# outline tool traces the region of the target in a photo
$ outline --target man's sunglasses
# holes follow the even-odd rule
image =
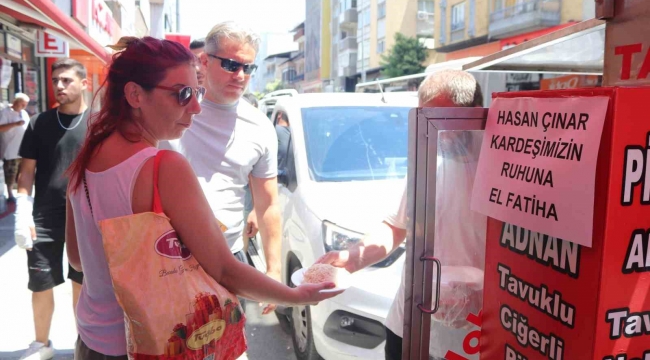
[[[207,56],[217,59],[221,60],[221,67],[228,72],[233,73],[237,71],[242,67],[244,74],[249,75],[255,72],[257,65],[253,64],[244,64],[231,59],[224,58],[211,54],[207,54]]]
[[[179,89],[171,87],[157,85],[155,88],[177,92],[179,105],[186,106],[191,101],[192,95],[196,96],[197,101],[200,102],[202,101],[206,91],[205,87],[198,87],[195,89],[189,86],[186,86]]]

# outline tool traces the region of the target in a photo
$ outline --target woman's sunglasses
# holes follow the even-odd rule
[[[237,71],[242,67],[244,74],[249,75],[255,72],[257,65],[253,64],[244,64],[231,59],[224,58],[211,54],[207,54],[207,56],[217,59],[221,60],[221,67],[228,72],[233,73]]]
[[[206,91],[205,87],[198,87],[195,89],[189,86],[186,86],[180,89],[171,87],[157,85],[155,88],[177,92],[179,105],[186,106],[191,100],[193,93],[199,103],[202,101]]]

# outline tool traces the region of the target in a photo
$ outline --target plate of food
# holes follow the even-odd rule
[[[336,284],[336,288],[321,290],[321,292],[335,292],[348,289],[351,285],[351,275],[347,270],[327,264],[315,264],[306,269],[304,268],[298,270],[292,274],[291,279],[292,283],[297,286],[304,284],[317,284],[327,282],[332,282]]]

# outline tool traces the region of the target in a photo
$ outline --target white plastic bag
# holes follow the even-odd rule
[[[443,359],[448,351],[453,351],[459,354],[464,354],[463,347],[463,340],[469,332],[478,328],[466,319],[471,314],[477,315],[482,310],[484,273],[481,269],[467,266],[442,266],[439,305],[439,309],[432,317],[431,322],[430,345],[430,355]],[[434,278],[434,300],[436,286]]]
[[[30,196],[23,194],[17,194],[16,199],[15,225],[15,229],[14,233],[17,246],[23,249],[30,250],[33,246],[32,232],[30,228],[34,228],[35,226],[32,213],[33,211],[33,205],[34,199]]]

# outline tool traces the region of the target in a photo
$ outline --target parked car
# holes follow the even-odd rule
[[[291,274],[301,268],[310,266],[327,251],[344,249],[356,242],[369,230],[381,222],[386,215],[397,208],[407,170],[408,111],[418,105],[416,93],[367,94],[357,93],[322,93],[318,94],[301,94],[280,99],[276,102],[272,118],[277,118],[277,113],[284,113],[290,124],[292,150],[287,157],[286,175],[279,178],[279,193],[282,215],[282,240],[283,281],[291,286]],[[399,248],[387,260],[354,274],[352,286],[341,295],[312,307],[293,307],[280,312],[288,317],[296,355],[299,360],[315,360],[319,355],[328,360],[363,359],[384,359],[383,350],[385,336],[383,323],[399,286],[405,256],[403,248]],[[260,239],[253,239],[249,250],[252,260],[261,270],[265,269]]]
[[[283,90],[279,90],[266,94],[263,98],[258,101],[258,107],[270,120],[274,109],[274,107],[278,99],[284,97],[289,97],[297,95],[299,93],[294,89],[285,89]]]

